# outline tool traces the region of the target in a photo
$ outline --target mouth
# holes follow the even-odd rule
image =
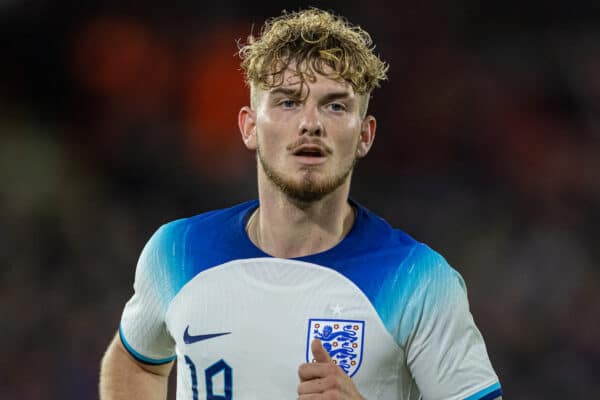
[[[321,164],[325,162],[327,158],[326,157],[328,153],[324,148],[317,145],[302,145],[292,152],[295,159],[300,163],[304,165],[317,165]]]
[[[317,146],[301,146],[293,152],[293,155],[297,156],[306,157],[313,157],[317,158],[321,157],[325,157],[326,153],[321,147]]]

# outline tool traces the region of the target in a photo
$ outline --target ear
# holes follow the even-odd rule
[[[360,137],[359,142],[357,148],[357,157],[362,158],[366,156],[370,149],[372,145],[375,138],[376,124],[376,120],[374,116],[368,115],[363,120],[361,127]]]
[[[248,106],[245,106],[240,109],[238,116],[238,126],[244,143],[247,148],[251,150],[256,150],[256,112]]]

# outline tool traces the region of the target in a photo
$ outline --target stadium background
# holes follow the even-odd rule
[[[256,197],[254,159],[242,146],[236,128],[236,113],[247,97],[237,65],[235,40],[259,29],[265,18],[309,3],[265,1],[237,2],[222,0],[209,5],[199,1],[86,1],[2,0],[0,4],[0,246],[2,265],[0,275],[0,399],[96,399],[99,359],[117,327],[122,307],[130,295],[136,258],[148,237],[163,222]],[[375,92],[371,110],[378,118],[378,136],[372,153],[357,166],[352,197],[444,254],[466,279],[472,309],[508,399],[599,398],[600,350],[599,244],[597,230],[600,212],[600,11],[594,2],[439,1],[393,2],[319,1],[310,4],[340,12],[372,33],[381,56],[391,64],[389,82]]]

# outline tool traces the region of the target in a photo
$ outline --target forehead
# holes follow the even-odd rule
[[[257,87],[256,89],[268,95],[273,95],[281,93],[294,93],[302,96],[327,94],[332,92],[341,93],[345,93],[349,97],[355,97],[355,93],[353,87],[347,82],[336,75],[331,68],[327,67],[324,71],[326,75],[310,70],[303,69],[299,72],[292,63],[287,69],[282,72],[281,76],[276,79],[282,83],[268,89],[264,89]]]
[[[329,67],[326,67],[323,71],[324,75],[311,69],[298,71],[296,69],[290,68],[286,69],[283,73],[283,86],[292,86],[300,84],[302,73],[306,83],[313,84],[317,84],[323,86],[330,86],[339,88],[343,87],[352,90],[352,86]]]

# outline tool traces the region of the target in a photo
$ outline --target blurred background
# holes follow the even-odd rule
[[[437,1],[409,2],[360,1],[276,2],[130,1],[0,0],[0,301],[2,356],[0,360],[0,399],[97,399],[99,360],[117,328],[123,306],[132,293],[133,274],[138,255],[153,231],[165,222],[256,197],[254,157],[241,145],[235,115],[248,97],[238,65],[236,41],[258,31],[265,18],[310,5],[337,11],[371,32],[379,52],[391,65],[388,82],[375,91],[370,110],[378,119],[378,136],[371,154],[357,166],[352,197],[442,253],[466,280],[472,310],[508,399],[600,399],[600,285],[598,225],[600,217],[600,12],[596,2]]]

